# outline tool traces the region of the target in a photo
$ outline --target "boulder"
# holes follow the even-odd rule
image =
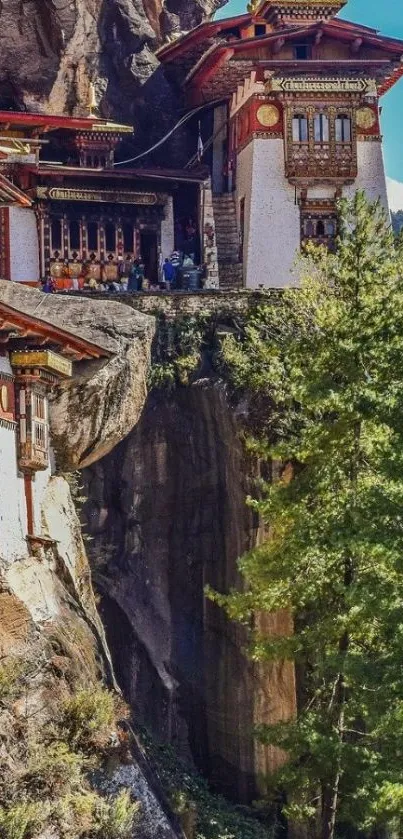
[[[147,393],[147,377],[155,328],[154,318],[140,313],[122,304],[70,296],[46,295],[39,291],[19,284],[0,281],[0,301],[8,304],[19,310],[77,334],[105,349],[111,357],[75,364],[73,378],[62,383],[51,397],[50,415],[51,435],[59,470],[70,471],[90,465],[111,451],[134,427],[142,411]]]

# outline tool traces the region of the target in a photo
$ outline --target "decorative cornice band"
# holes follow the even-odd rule
[[[7,420],[1,417],[0,418],[0,427],[5,428],[5,429],[14,431],[17,427],[17,423],[15,421]]]

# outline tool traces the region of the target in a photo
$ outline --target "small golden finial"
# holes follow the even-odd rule
[[[97,108],[98,110],[97,102],[95,86],[93,82],[91,82],[89,88],[89,102],[88,100],[89,116],[92,117],[97,117]]]
[[[255,14],[257,11],[261,3],[261,0],[250,0],[250,1],[247,6],[247,11],[251,14]]]

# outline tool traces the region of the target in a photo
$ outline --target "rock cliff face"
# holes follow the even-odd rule
[[[239,801],[247,802],[256,796],[259,774],[274,768],[282,758],[277,751],[261,748],[253,741],[252,730],[254,723],[288,718],[294,711],[294,673],[288,665],[264,671],[253,666],[244,655],[245,634],[240,628],[230,624],[216,607],[205,601],[204,588],[207,583],[223,591],[239,583],[235,559],[259,539],[257,524],[245,503],[251,469],[241,444],[233,408],[229,405],[223,386],[203,381],[191,387],[178,389],[173,396],[157,392],[150,395],[138,424],[125,441],[108,456],[84,472],[88,500],[85,506],[86,525],[93,539],[90,547],[96,583],[102,595],[102,615],[119,682],[136,716],[162,740],[174,743],[184,756],[190,757],[220,790]],[[266,628],[274,633],[288,623],[285,614],[271,618]]]
[[[52,113],[87,114],[90,81],[97,81],[98,96],[103,114],[135,121],[141,137],[141,125],[152,117],[152,105],[143,111],[143,88],[146,83],[153,85],[151,78],[159,66],[154,51],[166,38],[193,27],[225,4],[225,0],[119,0],[8,0],[0,4],[0,106],[11,108],[26,107],[30,110],[42,110]],[[168,99],[160,78],[154,88],[156,96],[164,96],[165,111],[175,104],[171,94]]]
[[[58,470],[69,471],[88,465],[106,454],[131,431],[142,411],[147,393],[146,381],[156,320],[118,303],[48,295],[21,285],[0,280],[0,300],[22,311],[71,331],[95,343],[110,354],[110,358],[79,363],[76,367],[74,377],[61,385],[51,398],[50,420],[53,446],[56,451]]]
[[[4,537],[8,527],[3,506],[0,522],[0,777],[19,772],[19,732],[34,742],[53,724],[63,702],[73,691],[99,689],[101,685],[117,688],[111,658],[93,591],[91,574],[70,484],[63,476],[45,472],[35,479],[35,502],[38,506],[36,543],[20,540],[18,552],[11,551]],[[59,464],[68,472],[82,463],[91,463],[113,448],[133,427],[142,411],[146,396],[146,377],[154,328],[154,319],[117,304],[51,297],[27,288],[0,281],[0,299],[21,311],[79,334],[108,351],[111,357],[99,361],[77,364],[72,381],[54,395],[52,407],[52,441],[58,449]],[[117,792],[122,786],[130,788],[135,799],[141,802],[141,813],[133,833],[133,839],[184,839],[182,831],[166,808],[159,804],[159,791],[137,746],[135,758],[118,762],[98,779],[99,787],[109,794]],[[22,695],[4,702],[9,680],[4,666],[17,673],[21,662],[27,670]],[[13,520],[14,485],[11,471],[7,488],[10,500],[7,519]],[[51,839],[60,839],[61,834],[55,825]],[[36,834],[36,839],[50,839],[50,834]],[[15,467],[15,486],[20,479]]]

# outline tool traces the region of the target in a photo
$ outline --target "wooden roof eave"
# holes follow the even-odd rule
[[[177,182],[204,182],[208,176],[208,170],[192,172],[184,169],[143,169],[123,168],[123,164],[116,162],[113,169],[105,169],[101,170],[87,169],[77,166],[56,166],[42,162],[38,167],[29,164],[23,169],[43,179],[56,177],[73,178],[79,177],[82,183],[83,177],[95,180],[120,181],[134,180],[133,190],[141,189],[137,182],[146,181],[164,181],[168,184]],[[112,186],[111,191],[116,188]]]
[[[358,26],[345,28],[341,20],[316,22],[311,25],[305,25],[288,29],[279,29],[264,36],[255,36],[230,43],[236,52],[247,50],[257,47],[261,48],[279,40],[292,41],[305,36],[313,35],[320,31],[324,34],[334,39],[353,43],[358,37],[362,38],[363,44],[376,47],[397,55],[403,54],[403,40],[393,39],[377,34],[376,30],[369,30]]]
[[[18,338],[26,339],[37,342],[41,346],[50,345],[59,347],[62,353],[73,360],[109,358],[113,355],[110,351],[98,345],[53,324],[28,314],[0,301],[0,343],[4,346],[13,339]],[[15,334],[10,336],[10,332]]]
[[[30,198],[3,175],[0,172],[0,205],[18,205],[24,207],[32,207],[32,202]]]
[[[183,83],[184,88],[191,84],[192,85],[197,84],[201,85],[206,83],[209,79],[217,70],[231,59],[235,52],[233,45],[219,44],[210,49],[197,63],[188,74]]]
[[[104,119],[93,117],[70,117],[54,115],[36,114],[24,112],[0,111],[0,125],[4,126],[6,130],[23,126],[26,128],[43,134],[62,129],[74,131],[100,131],[105,130],[109,132],[124,133],[133,133],[133,127],[129,126],[112,123]]]
[[[403,54],[403,40],[384,36],[374,29],[369,29],[358,24],[356,25],[349,23],[347,27],[342,19],[337,18],[330,21],[323,22],[321,26],[322,30],[333,37],[337,33],[338,37],[349,41],[353,41],[358,37],[363,37],[363,43],[371,46],[375,46],[389,52],[398,53]]]
[[[403,64],[400,64],[400,66],[396,68],[390,76],[385,79],[383,83],[379,86],[378,91],[379,95],[381,96],[387,93],[403,76]]]
[[[253,15],[249,13],[235,16],[212,22],[205,22],[200,24],[189,32],[185,33],[174,41],[164,45],[157,50],[156,54],[159,60],[163,63],[174,60],[177,54],[188,52],[191,47],[202,40],[217,35],[222,31],[226,29],[245,25],[251,22]]]

